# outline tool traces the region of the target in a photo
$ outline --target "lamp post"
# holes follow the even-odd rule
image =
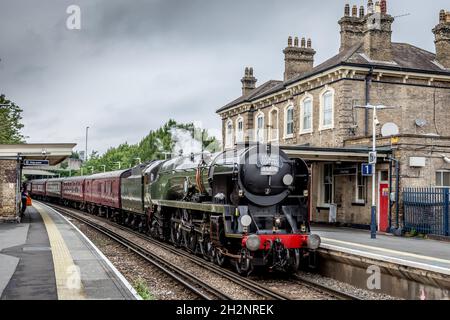
[[[376,164],[377,160],[376,141],[376,128],[380,123],[377,117],[377,109],[391,109],[394,107],[383,106],[385,105],[380,105],[376,106],[367,104],[369,105],[363,106],[355,106],[360,108],[373,109],[372,116],[373,114],[372,121],[372,150],[369,154],[369,163],[372,167],[372,196],[371,213],[370,234],[372,239],[376,239],[377,221],[377,216],[376,193]]]
[[[118,170],[122,169],[121,168],[121,162],[119,161],[117,162],[112,163],[114,164],[118,164]]]
[[[91,174],[95,173],[94,172],[94,166],[89,166],[88,169],[90,168],[91,170]]]
[[[86,131],[85,140],[86,138],[85,147],[85,161],[89,160],[88,159],[88,132],[90,127],[88,126],[86,127]]]

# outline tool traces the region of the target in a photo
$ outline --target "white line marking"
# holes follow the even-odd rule
[[[38,202],[56,213],[69,223],[74,229],[78,231],[81,235],[88,243],[107,264],[120,280],[124,285],[133,295],[137,300],[143,300],[141,296],[138,294],[134,288],[128,281],[116,268],[106,256],[93,244],[91,240],[76,227],[73,223],[60,213],[54,209],[40,202]]]
[[[438,266],[431,265],[423,263],[411,261],[393,257],[371,253],[359,250],[341,247],[328,244],[321,244],[321,248],[342,252],[355,255],[382,261],[385,262],[390,262],[395,264],[402,265],[419,269],[424,269],[422,270],[436,272],[442,274],[450,275],[450,269]]]
[[[322,240],[341,244],[349,245],[362,248],[391,253],[393,254],[407,256],[416,258],[424,260],[428,260],[448,264],[450,264],[450,260],[443,259],[427,256],[425,256],[417,254],[405,252],[389,249],[377,247],[366,245],[339,240],[327,238],[323,238],[321,237]]]

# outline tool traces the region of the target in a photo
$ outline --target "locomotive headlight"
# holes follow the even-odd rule
[[[247,214],[248,215],[243,215],[241,218],[241,223],[243,227],[249,227],[252,222],[252,218]]]
[[[316,234],[310,234],[307,241],[307,245],[309,249],[314,250],[318,249],[320,245],[321,241],[321,238]]]
[[[246,246],[248,250],[252,251],[256,251],[259,249],[260,245],[260,238],[256,235],[255,234],[248,236],[248,237],[246,241]]]
[[[283,183],[287,186],[293,185],[292,184],[294,180],[293,176],[291,174],[287,174],[285,175],[284,175],[283,179]]]
[[[278,228],[281,224],[281,219],[282,218],[278,217],[276,218],[275,219],[275,224]]]

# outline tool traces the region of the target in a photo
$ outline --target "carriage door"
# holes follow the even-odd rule
[[[383,232],[387,231],[389,223],[388,224],[389,201],[389,188],[388,175],[388,171],[381,171],[379,174],[379,195],[378,200],[379,198],[378,209],[378,230]]]

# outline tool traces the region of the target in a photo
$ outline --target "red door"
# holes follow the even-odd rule
[[[388,227],[389,195],[389,187],[388,183],[386,183],[380,182],[379,187],[379,196],[380,194],[379,201],[379,230],[383,232],[387,231]]]

